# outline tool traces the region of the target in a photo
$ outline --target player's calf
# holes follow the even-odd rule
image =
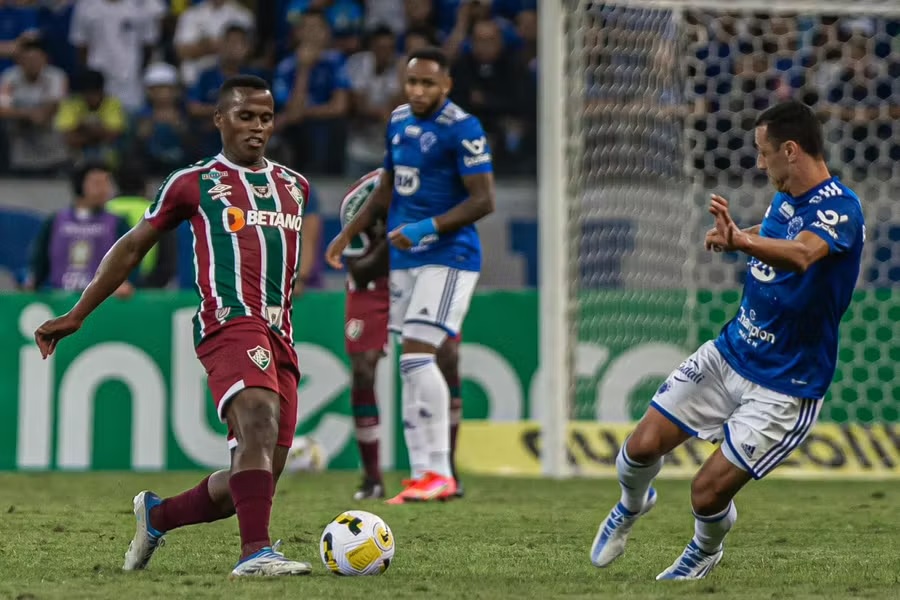
[[[241,539],[241,558],[245,559],[264,548],[271,546],[268,529],[274,492],[273,461],[278,432],[279,406],[280,398],[274,391],[261,388],[249,388],[239,392],[227,407],[225,415],[237,443],[233,457],[232,474],[228,482],[238,520]]]
[[[355,500],[384,497],[384,490],[380,468],[379,447],[379,413],[375,391],[375,373],[382,352],[375,350],[350,354],[352,379],[351,400],[358,448],[363,468],[363,480],[359,488],[354,494]]]

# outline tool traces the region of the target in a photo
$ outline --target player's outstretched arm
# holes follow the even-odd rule
[[[137,225],[115,243],[103,259],[93,279],[84,291],[80,299],[70,311],[61,317],[47,321],[36,330],[35,339],[44,358],[52,354],[59,340],[77,331],[87,317],[125,282],[132,271],[141,261],[150,249],[159,239],[161,232],[142,219]]]
[[[731,217],[727,200],[717,195],[712,195],[709,212],[715,217],[717,240],[724,242],[721,246],[726,251],[736,250],[741,251],[777,269],[799,272],[805,272],[812,264],[829,254],[829,246],[821,237],[808,231],[803,231],[794,240],[773,239],[739,229]],[[710,246],[709,236],[706,244]]]
[[[393,171],[385,169],[379,177],[378,185],[354,217],[329,244],[326,253],[326,260],[335,270],[343,267],[342,258],[343,252],[353,239],[369,228],[380,218],[384,218],[390,206],[394,181]]]

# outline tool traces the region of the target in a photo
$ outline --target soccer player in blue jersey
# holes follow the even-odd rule
[[[714,194],[709,208],[716,226],[705,234],[707,250],[739,251],[749,255],[748,273],[738,314],[724,326],[718,337],[702,346],[676,369],[657,391],[648,410],[619,452],[616,462],[622,497],[600,526],[590,551],[593,565],[605,568],[621,555],[633,524],[658,502],[652,483],[662,465],[662,457],[693,436],[721,444],[696,474],[691,485],[691,500],[695,521],[694,536],[678,559],[656,578],[660,580],[704,579],[723,558],[723,540],[737,519],[733,496],[752,479],[761,479],[789,456],[805,439],[817,417],[836,368],[839,323],[848,306],[859,272],[865,232],[862,208],[856,195],[829,172],[823,158],[823,130],[813,111],[801,102],[789,101],[771,107],[758,116],[754,132],[758,167],[766,173],[777,192],[761,224],[742,231],[731,218],[727,200]]]
[[[387,502],[398,503],[447,499],[456,493],[456,483],[451,472],[449,432],[449,390],[434,357],[447,336],[457,335],[468,309],[481,269],[481,247],[475,223],[494,210],[494,185],[491,153],[480,121],[447,99],[451,84],[447,55],[435,48],[424,48],[410,54],[404,88],[409,103],[394,109],[387,127],[384,171],[378,186],[354,218],[329,245],[326,257],[331,266],[341,269],[341,253],[355,236],[369,228],[378,216],[386,214],[390,254],[390,329],[402,337],[401,367],[404,429],[413,474],[402,492]]]

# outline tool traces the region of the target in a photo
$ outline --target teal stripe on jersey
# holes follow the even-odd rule
[[[267,307],[282,307],[284,303],[285,285],[284,281],[287,262],[285,254],[286,246],[283,232],[279,227],[269,226],[262,226],[258,228],[262,232],[265,244],[265,288],[262,292]],[[278,212],[275,198],[276,188],[266,172],[256,173],[245,172],[243,176],[249,185],[249,191],[253,191],[253,200],[258,210]]]

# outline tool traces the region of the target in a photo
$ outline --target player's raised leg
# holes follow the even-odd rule
[[[639,517],[649,511],[657,501],[656,491],[650,485],[662,467],[663,456],[693,436],[713,442],[722,438],[722,426],[737,405],[726,390],[726,379],[732,372],[711,341],[702,346],[675,369],[655,393],[647,412],[621,449],[616,462],[619,482],[622,492],[620,500],[600,525],[591,549],[591,561],[595,566],[606,567],[623,554],[630,531]]]
[[[650,511],[656,505],[657,495],[652,483],[662,467],[663,456],[689,438],[691,434],[685,431],[655,408],[651,406],[630,436],[622,446],[617,456],[616,465],[621,494],[620,501],[613,507],[599,527],[591,548],[591,562],[598,567],[606,567],[624,553],[626,543],[632,528],[639,517]]]
[[[450,394],[450,455],[451,471],[457,487],[454,497],[461,498],[465,495],[457,470],[455,459],[460,425],[462,416],[461,380],[459,368],[459,357],[460,335],[448,337],[438,350],[436,357],[438,365],[447,383]]]
[[[370,350],[350,354],[352,374],[351,401],[356,433],[356,438],[363,469],[363,480],[359,488],[354,494],[354,500],[376,499],[384,497],[384,488],[379,460],[379,413],[375,390],[376,368],[382,356],[382,350]]]

